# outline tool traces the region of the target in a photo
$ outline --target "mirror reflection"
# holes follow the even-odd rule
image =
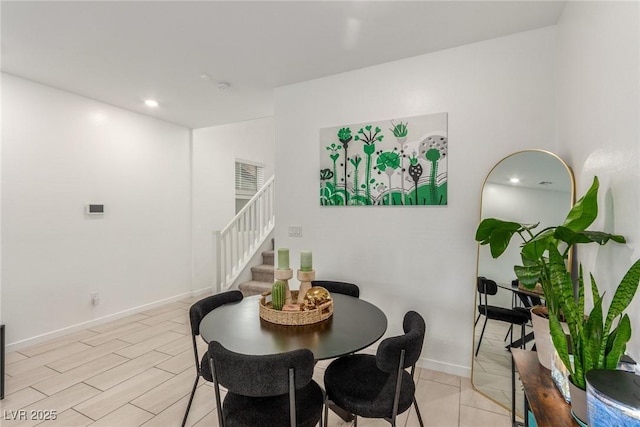
[[[512,282],[516,279],[513,269],[514,265],[521,264],[518,239],[514,238],[506,252],[497,259],[492,258],[488,246],[479,246],[477,271],[479,279],[474,287],[476,305],[474,318],[476,322],[473,347],[472,382],[475,388],[506,408],[511,409],[511,357],[507,347],[511,344],[511,332],[518,347],[523,325],[527,350],[535,346],[529,320],[514,312],[514,308],[527,316],[526,306],[540,302],[537,298],[523,298],[521,294],[513,292]],[[540,222],[538,229],[563,222],[567,211],[572,207],[574,183],[570,169],[558,156],[542,150],[529,150],[510,155],[498,163],[487,176],[482,191],[480,220],[493,217],[516,222],[533,224]],[[522,393],[518,392],[516,396],[516,410],[521,417],[523,409]],[[522,389],[518,383],[515,390]]]

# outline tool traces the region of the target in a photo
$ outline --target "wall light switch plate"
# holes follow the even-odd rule
[[[300,226],[289,226],[288,231],[289,238],[290,237],[302,237],[302,227]]]

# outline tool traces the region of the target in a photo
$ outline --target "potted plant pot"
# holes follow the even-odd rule
[[[550,370],[552,369],[552,359],[554,358],[555,350],[551,337],[550,331],[548,309],[544,306],[533,306],[531,312],[532,324],[535,338],[535,342],[538,359],[541,365]],[[569,333],[568,326],[564,321],[561,326],[567,335]]]
[[[531,318],[535,338],[535,342],[538,359],[540,364],[551,371],[551,362],[553,351],[553,346],[550,333],[548,314],[546,307],[540,306],[536,306],[531,309]]]
[[[570,377],[569,384],[572,412],[573,416],[579,419],[583,424],[587,425],[587,396],[586,391],[574,385]]]

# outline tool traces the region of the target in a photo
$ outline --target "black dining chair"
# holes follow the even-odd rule
[[[212,382],[213,380],[210,368],[208,352],[200,358],[198,354],[196,339],[200,334],[200,324],[203,318],[209,313],[220,306],[233,302],[241,301],[244,295],[238,290],[231,290],[207,297],[196,302],[190,308],[189,313],[192,336],[193,351],[195,357],[196,377],[181,427],[185,426],[200,377],[204,378],[207,381]]]
[[[542,300],[540,297],[532,295],[528,293],[517,291],[519,285],[519,281],[517,279],[512,281],[511,285],[514,290],[513,295],[512,308],[523,313],[528,317],[529,321],[531,320],[531,308],[538,305],[542,305]],[[513,323],[507,332],[504,339],[505,341],[510,334],[513,328]]]
[[[212,341],[209,345],[209,360],[214,381],[214,387],[219,424],[222,427],[272,427],[276,426],[311,427],[317,424],[322,425],[322,410],[324,402],[324,393],[318,384],[312,379],[314,368],[314,355],[309,349],[300,349],[277,354],[261,355],[247,355],[236,353],[227,349],[217,341]],[[226,387],[227,394],[221,403],[220,386]]]
[[[315,280],[311,282],[313,286],[318,286],[323,287],[331,293],[336,293],[343,294],[358,298],[360,293],[359,288],[357,285],[350,283],[338,281]]]
[[[481,315],[485,315],[485,319],[480,337],[476,348],[475,355],[477,357],[481,344],[487,323],[489,319],[510,323],[512,325],[521,325],[521,336],[522,342],[524,342],[525,330],[525,326],[529,319],[526,313],[522,311],[498,306],[490,305],[487,297],[497,295],[498,287],[496,282],[481,276],[477,278],[478,303],[478,316],[476,321],[476,325]],[[513,343],[513,333],[511,330],[511,343]]]
[[[424,424],[415,397],[416,386],[414,379],[415,365],[421,354],[426,329],[425,320],[416,312],[410,311],[404,315],[403,324],[404,334],[384,339],[380,344],[375,355],[355,354],[341,357],[332,362],[325,371],[324,380],[327,399],[324,420],[326,427],[328,422],[328,407],[333,404],[354,415],[354,426],[357,426],[357,417],[386,419],[392,426],[396,426],[396,417],[414,405],[420,426]],[[405,371],[410,368],[410,372]]]

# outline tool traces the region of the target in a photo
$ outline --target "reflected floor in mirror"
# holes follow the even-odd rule
[[[488,320],[478,357],[474,358],[473,375],[473,382],[476,388],[488,396],[506,407],[511,409],[511,354],[505,347],[509,341],[504,340],[509,328],[509,323],[492,320]],[[516,374],[516,414],[521,417],[523,413],[524,398],[520,381]],[[475,329],[475,338],[474,343],[478,342],[482,328],[483,316]],[[520,338],[520,327],[516,326],[514,333],[514,341]],[[532,341],[525,346],[530,350],[534,342]],[[526,326],[526,333],[532,332],[532,327]]]

